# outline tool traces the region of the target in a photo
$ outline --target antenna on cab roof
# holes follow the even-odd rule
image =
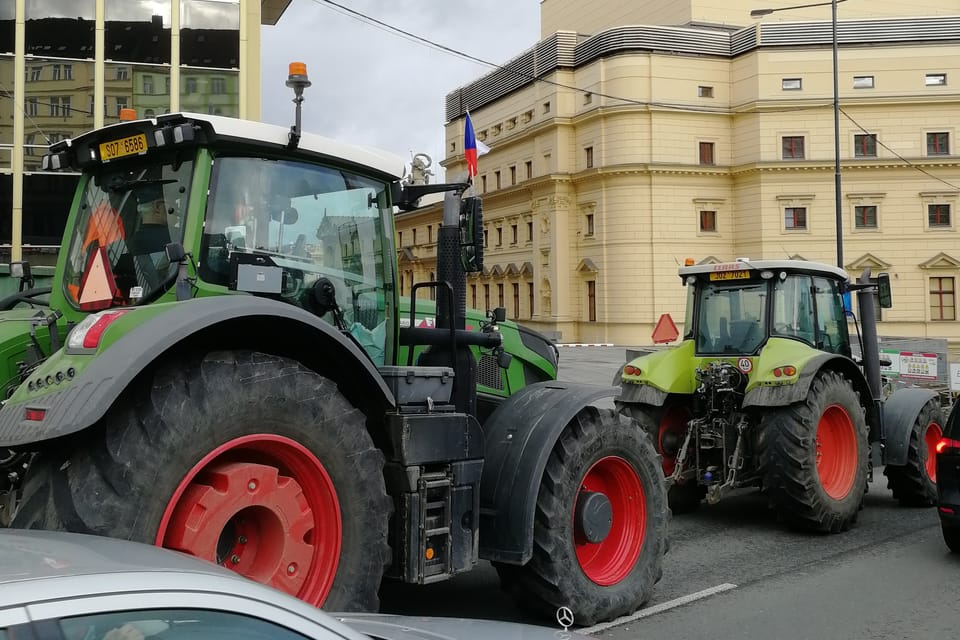
[[[301,105],[303,101],[303,91],[312,84],[309,80],[307,74],[306,64],[302,62],[291,62],[289,65],[289,72],[286,86],[293,88],[296,96],[293,100],[296,106],[295,125],[290,128],[288,148],[297,148],[301,135]]]

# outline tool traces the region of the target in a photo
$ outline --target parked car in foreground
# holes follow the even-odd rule
[[[292,597],[217,566],[180,553],[137,543],[102,537],[42,531],[0,530],[0,640],[372,640],[427,640],[496,638],[500,640],[556,640],[558,630],[514,623],[372,614],[328,614]]]
[[[947,422],[941,438],[936,445],[936,478],[938,498],[938,508],[944,541],[953,553],[960,553],[960,401],[954,405]]]

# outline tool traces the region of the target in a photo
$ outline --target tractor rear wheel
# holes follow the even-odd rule
[[[385,492],[382,470],[384,461],[365,428],[365,416],[344,398],[335,383],[290,360],[256,352],[215,352],[195,361],[170,363],[130,393],[68,453],[37,461],[25,483],[23,499],[13,521],[13,527],[57,529],[129,539],[183,551],[219,564],[313,604],[334,610],[377,610],[380,579],[388,559],[387,528],[391,503]]]
[[[944,418],[937,398],[931,398],[921,409],[912,427],[907,453],[907,464],[902,466],[887,465],[883,471],[888,480],[888,488],[892,491],[893,495],[903,506],[926,507],[936,504],[937,498],[936,475],[936,445],[943,433]]]
[[[660,407],[644,404],[625,404],[621,406],[621,412],[637,421],[652,441],[657,451],[661,456],[664,475],[669,478],[676,468],[677,458],[686,434],[687,424],[692,417],[688,407],[678,401],[672,401]],[[676,514],[690,513],[698,509],[707,490],[692,479],[676,483],[668,482],[668,500],[671,511]]]
[[[815,376],[805,400],[770,412],[764,417],[760,425],[759,450],[764,477],[763,484],[772,506],[785,521],[800,528],[823,532],[839,532],[847,529],[855,522],[867,485],[868,436],[864,413],[851,382],[833,371],[822,371]]]
[[[660,579],[670,513],[666,503],[666,491],[658,457],[647,437],[633,424],[613,411],[587,407],[567,426],[552,451],[540,485],[534,529],[533,558],[523,567],[496,565],[504,588],[512,592],[523,606],[552,617],[561,605],[572,609],[577,624],[589,625],[634,611],[650,598],[654,584]]]

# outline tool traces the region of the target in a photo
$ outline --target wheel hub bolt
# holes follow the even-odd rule
[[[240,544],[245,544],[247,543],[247,539],[246,537],[241,535],[240,537],[239,535],[238,542]]]
[[[251,491],[255,491],[257,487],[257,482],[252,480],[248,483],[248,489]]]
[[[292,563],[288,565],[287,569],[287,573],[291,575],[295,573],[297,569],[297,565],[294,563]]]
[[[234,564],[238,564],[240,561],[240,559],[238,555],[235,554],[231,556],[231,562]]]

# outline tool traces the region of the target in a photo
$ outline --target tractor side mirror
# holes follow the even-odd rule
[[[186,258],[186,253],[184,248],[179,242],[173,242],[165,245],[165,253],[170,264],[178,264],[184,262]]]
[[[877,282],[879,302],[881,308],[887,309],[892,307],[892,294],[889,273],[879,273],[877,276]]]
[[[491,316],[492,320],[496,323],[503,323],[506,319],[506,309],[503,307],[497,307],[491,311]]]
[[[15,261],[10,263],[10,277],[20,279],[19,287],[19,291],[23,291],[25,287],[28,289],[34,288],[35,283],[29,262],[25,261]]]
[[[482,200],[478,197],[467,197],[462,200],[460,209],[461,255],[461,263],[465,272],[479,272],[483,270],[483,249],[484,251]]]

